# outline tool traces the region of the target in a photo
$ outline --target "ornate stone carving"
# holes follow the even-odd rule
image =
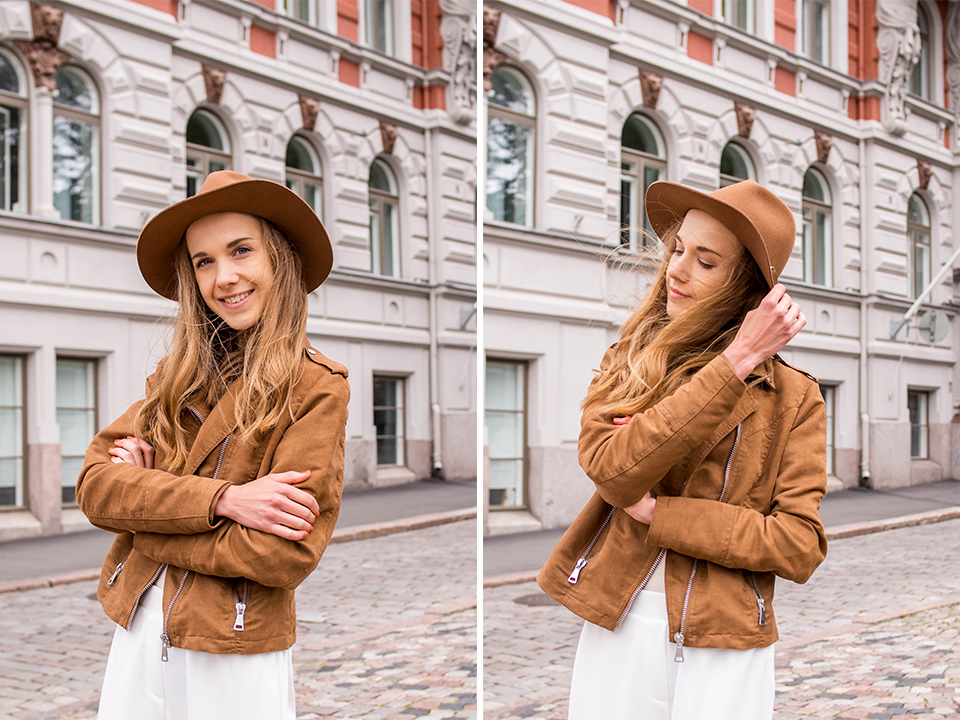
[[[476,56],[476,3],[469,0],[440,0],[440,6],[443,16],[440,29],[443,42],[443,66],[450,74],[447,109],[456,122],[467,123],[476,118],[476,88],[475,84]]]
[[[822,164],[826,164],[832,147],[832,137],[824,132],[818,131],[814,131],[814,136],[816,145],[818,162]]]
[[[738,135],[743,138],[749,139],[751,134],[756,111],[755,108],[750,107],[740,103],[735,103],[735,112],[737,120],[738,130]]]
[[[226,72],[222,70],[205,65],[202,65],[202,71],[207,99],[208,104],[219,105],[222,97],[223,89],[225,84]]]
[[[394,149],[395,144],[397,137],[397,128],[395,125],[389,124],[381,120],[379,124],[383,149],[383,152],[387,154],[392,154]]]
[[[917,164],[919,183],[919,187],[927,191],[932,175],[932,169],[930,163],[921,160],[917,160]]]
[[[484,6],[483,11],[483,80],[484,90],[489,93],[492,89],[489,79],[492,72],[508,57],[494,48],[499,28],[500,16],[500,11],[495,9]]]
[[[298,95],[298,102],[301,110],[302,124],[303,129],[312,132],[315,130],[316,123],[319,111],[319,101],[302,95]]]
[[[881,119],[883,127],[895,136],[905,134],[907,112],[904,105],[910,76],[920,56],[920,37],[917,22],[917,0],[877,0],[877,17],[879,28],[877,43],[880,54],[879,73],[880,79],[886,86],[881,109]]]
[[[954,123],[955,129],[960,121],[960,3],[949,3],[946,21],[945,42],[948,62],[946,74],[946,80],[948,89],[950,108],[953,112]]]
[[[31,67],[36,87],[44,87],[52,91],[56,91],[55,75],[63,64],[69,59],[69,55],[59,50],[58,45],[63,16],[63,11],[48,5],[37,3],[31,3],[31,18],[34,39],[30,42],[18,41],[14,43],[27,59]]]
[[[662,85],[663,77],[655,74],[651,72],[640,69],[639,72],[643,102],[643,106],[649,109],[656,110]]]

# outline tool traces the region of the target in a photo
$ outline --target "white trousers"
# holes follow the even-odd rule
[[[174,648],[168,648],[168,662],[161,662],[161,636],[163,620],[162,583],[151,587],[143,596],[130,631],[117,626],[108,659],[97,720],[295,720],[294,676],[292,664],[292,649],[252,655],[216,654]]]
[[[575,660],[571,687],[568,720],[772,720],[775,688],[773,647],[743,650],[684,647],[684,663],[675,662],[676,645],[669,640],[669,627],[664,594],[643,590],[638,596],[621,626],[613,632],[587,622],[583,628]]]

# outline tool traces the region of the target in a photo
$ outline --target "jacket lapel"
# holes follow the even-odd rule
[[[191,449],[184,467],[184,474],[195,474],[197,469],[203,462],[223,441],[235,428],[236,393],[239,388],[240,380],[231,385],[217,404],[209,413],[200,427],[197,437]],[[202,413],[201,409],[196,409]]]
[[[745,419],[757,409],[758,404],[754,388],[748,388],[746,392],[731,414],[721,423],[707,441],[698,446],[696,454],[691,458],[691,462],[686,466],[690,469],[683,474],[688,477],[701,463],[720,441],[730,433]]]

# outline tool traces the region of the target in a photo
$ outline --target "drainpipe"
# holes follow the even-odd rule
[[[439,252],[437,245],[439,236],[436,225],[441,203],[435,195],[435,157],[433,147],[436,127],[432,126],[425,129],[425,177],[427,201],[428,276],[429,292],[429,388],[432,431],[432,478],[443,478],[441,413],[440,398],[438,336],[438,280],[439,274],[437,265]]]
[[[860,487],[869,487],[871,478],[870,461],[870,431],[868,357],[868,336],[869,328],[868,321],[869,267],[868,256],[869,216],[873,215],[868,210],[868,174],[871,178],[873,173],[868,173],[866,139],[861,137],[858,144],[860,169],[860,183],[859,192],[860,216],[860,311],[859,395],[860,425],[861,434]]]

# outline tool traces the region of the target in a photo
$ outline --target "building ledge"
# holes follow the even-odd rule
[[[493,511],[487,513],[487,527],[489,535],[500,535],[543,530],[543,524],[528,511],[524,510]]]

